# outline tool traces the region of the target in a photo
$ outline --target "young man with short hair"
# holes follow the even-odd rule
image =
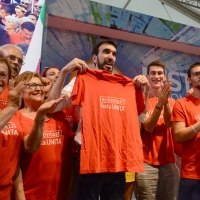
[[[149,96],[146,120],[142,124],[143,127],[141,135],[143,143],[144,162],[145,172],[136,174],[136,185],[138,196],[138,200],[144,200],[142,199],[151,200],[157,199],[168,200],[175,200],[177,195],[179,177],[179,173],[175,163],[173,142],[171,130],[171,124],[170,119],[171,113],[175,100],[170,98],[171,86],[171,82],[166,80],[165,67],[164,63],[160,61],[154,61],[147,66],[147,76],[150,85],[150,89],[147,95]]]
[[[176,101],[172,114],[171,118],[174,138],[176,142],[182,144],[181,161],[181,178],[179,188],[178,196],[178,200],[195,200],[200,199],[200,160],[199,162],[200,154],[200,134],[199,136],[200,128],[200,62],[196,62],[189,67],[188,72],[188,76],[187,81],[191,84],[193,89],[192,93]]]

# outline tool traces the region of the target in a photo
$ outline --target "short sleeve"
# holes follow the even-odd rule
[[[72,92],[76,78],[75,76],[73,79],[72,77],[72,80],[62,89],[61,94],[65,95],[70,96]]]
[[[176,101],[172,98],[169,98],[170,108],[173,109],[175,102]]]
[[[184,112],[180,101],[176,101],[173,108],[171,116],[171,120],[172,122],[175,121],[186,122],[185,115],[185,113]]]
[[[23,126],[24,123],[21,123],[25,121],[21,119],[23,118],[21,117],[23,117],[20,111],[18,110],[15,114],[15,116],[18,122],[19,123],[17,129],[18,127],[18,131],[19,129],[22,133],[23,137],[29,134],[29,131],[27,134],[26,130],[26,127]]]
[[[84,101],[84,95],[85,89],[84,84],[85,86],[84,81],[84,74],[78,74],[78,76],[76,78],[73,89],[71,95],[71,97],[70,98],[74,105],[78,106],[82,106]]]

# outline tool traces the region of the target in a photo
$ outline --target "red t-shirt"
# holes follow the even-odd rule
[[[63,112],[59,112],[54,114],[52,118],[45,122],[44,127],[44,131],[41,146],[38,151],[33,154],[23,153],[21,158],[20,165],[22,171],[25,195],[27,200],[43,200],[41,199],[50,200],[54,200],[56,199],[61,200],[65,200],[67,191],[66,190],[68,186],[68,177],[69,169],[68,171],[69,161],[69,136],[71,132],[71,128],[69,124],[65,121]],[[31,129],[33,124],[33,120],[26,117],[21,114],[21,119],[22,126],[25,131],[25,135],[29,133]]]
[[[174,163],[175,161],[174,155],[174,151],[172,135],[171,128],[167,128],[165,124],[163,116],[164,112],[164,110],[162,110],[161,114],[155,127],[152,133],[146,132],[143,128],[142,131],[143,151],[144,153],[144,162],[149,164],[152,165],[161,165],[169,163]],[[157,98],[151,97],[149,97],[148,109],[148,113],[150,116],[153,112],[157,103]],[[169,103],[171,108],[173,107],[175,100],[171,98],[169,98]]]
[[[73,89],[71,98],[74,105],[78,105],[82,106],[82,143],[81,147],[80,170],[81,174],[105,172],[110,172],[131,171],[140,172],[144,170],[143,165],[143,158],[142,145],[139,127],[138,116],[145,108],[145,106],[141,89],[136,89],[131,79],[121,75],[113,74],[109,72],[100,70],[88,69],[86,73],[78,75]]]
[[[187,141],[182,143],[182,148],[181,159],[182,157],[181,164],[181,177],[184,178],[195,179],[200,180],[200,137],[199,132],[196,136],[191,139]],[[200,99],[196,98],[191,95],[187,96],[187,97],[177,100],[174,106],[173,113],[172,111],[171,121],[176,122],[183,122],[187,125],[185,126],[188,127],[194,124],[199,121],[200,121]]]
[[[79,119],[78,114],[76,112],[75,106],[73,106],[69,108],[65,108],[63,111],[65,115],[65,118],[69,123],[72,128],[77,125],[78,125]]]
[[[10,120],[2,130],[1,129],[0,136],[0,199],[3,200],[10,200],[11,193],[12,187],[13,182],[12,179],[16,172],[16,171],[19,161],[21,153],[23,141],[23,131],[18,119],[19,112],[17,112]],[[4,109],[6,106],[7,102],[0,100],[0,110]]]

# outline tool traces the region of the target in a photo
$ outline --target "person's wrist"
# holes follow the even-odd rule
[[[144,87],[144,92],[149,93],[150,88],[148,87],[150,86],[146,85]]]
[[[44,119],[46,115],[47,111],[41,108],[40,107],[37,111],[35,118],[36,119],[40,119],[38,120],[43,119]]]
[[[165,106],[169,105],[169,101],[168,101],[163,105]]]
[[[163,107],[165,103],[161,101],[158,99],[156,106],[157,104],[159,107]]]
[[[149,95],[149,92],[147,91],[142,92],[146,95]]]
[[[45,117],[38,118],[36,117],[35,116],[34,121],[37,123],[43,123],[45,121]]]
[[[9,108],[14,111],[17,111],[19,108],[19,106],[15,105],[11,103],[12,104],[8,103],[7,106],[7,108]]]
[[[59,76],[61,75],[62,76],[63,75],[64,76],[66,75],[71,71],[69,70],[67,68],[65,69],[64,67],[63,70],[62,68]]]

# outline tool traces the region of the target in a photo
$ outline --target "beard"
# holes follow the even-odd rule
[[[98,69],[105,70],[111,72],[113,71],[113,64],[109,66],[111,67],[109,68],[105,66],[109,64],[106,64],[110,61],[111,62],[109,59],[105,60],[103,61],[105,62],[100,63],[98,58],[97,56],[97,60],[96,67],[97,65]]]

